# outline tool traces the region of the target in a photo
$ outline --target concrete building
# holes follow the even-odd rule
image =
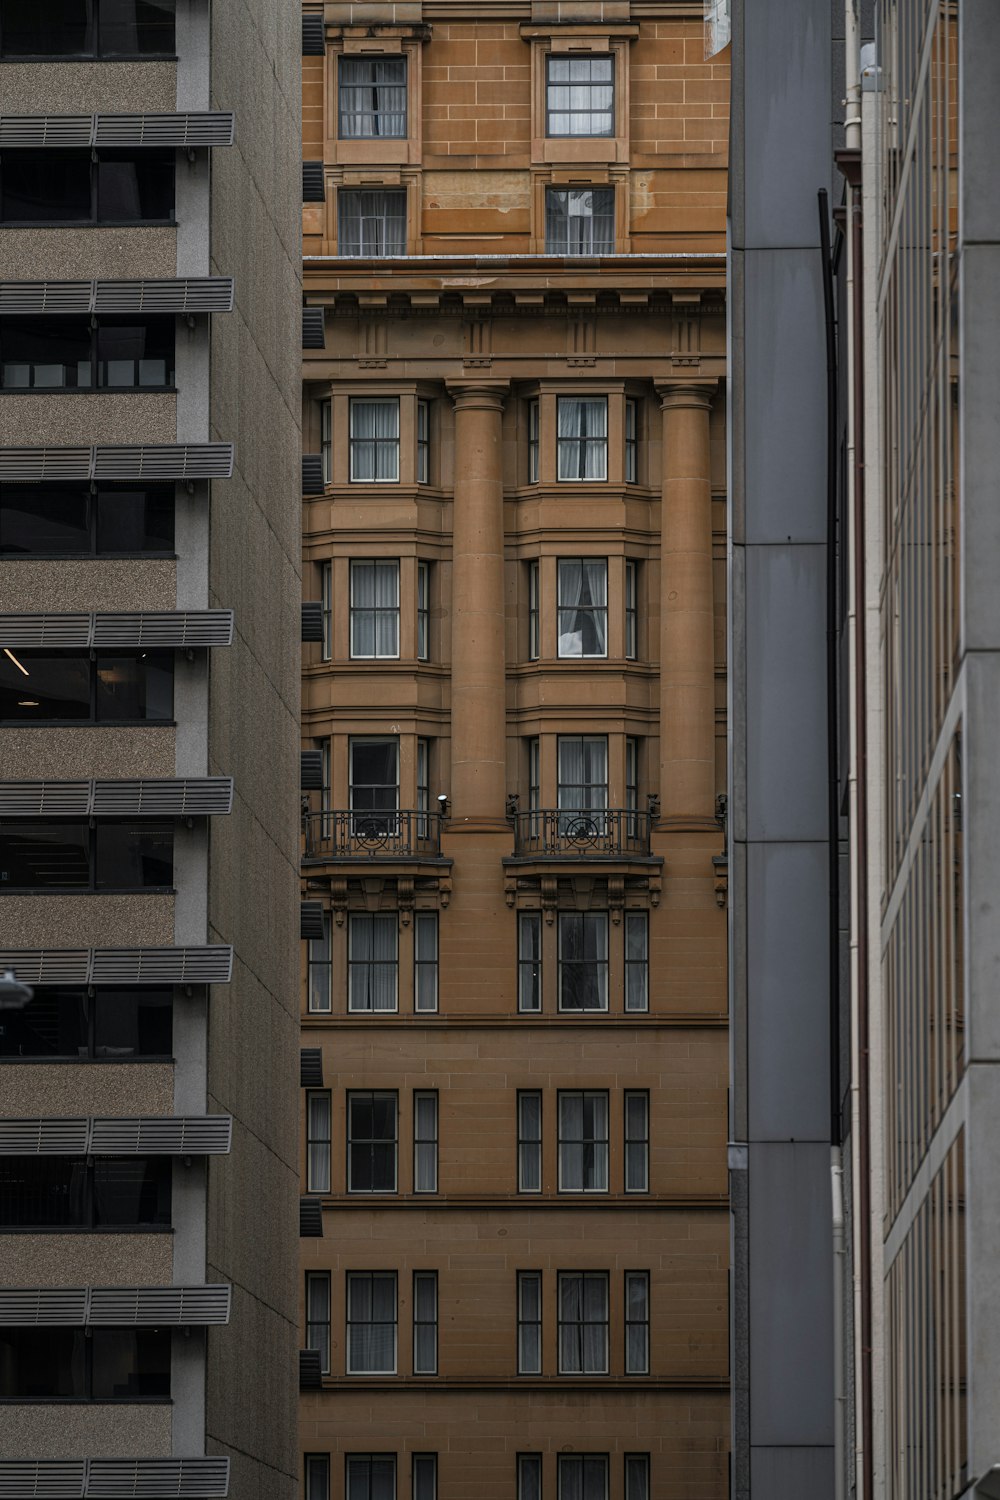
[[[311,3],[304,7],[306,598],[318,605],[304,679],[303,741],[311,784],[304,830],[303,1169],[301,1454],[308,1500],[511,1500],[709,1500],[727,1495],[726,869],[719,797],[725,787],[725,215],[728,56],[706,60],[702,7],[670,1],[559,6]]]
[[[300,672],[299,169],[298,8],[272,0],[30,4],[0,6],[0,964],[35,989],[27,1008],[0,1011],[0,1491],[7,1495],[290,1496],[295,1492],[295,1304],[298,681]]]

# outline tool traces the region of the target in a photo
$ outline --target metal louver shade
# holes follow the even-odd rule
[[[24,1500],[28,1497],[43,1497],[47,1500],[78,1500],[85,1495],[86,1473],[86,1460],[31,1460],[0,1460],[0,1500]]]
[[[227,1154],[231,1151],[232,1119],[227,1114],[209,1116],[173,1117],[95,1118],[91,1121],[89,1153],[97,1155],[206,1155]]]
[[[0,1326],[82,1326],[86,1323],[88,1288],[7,1288],[0,1290]]]
[[[302,454],[302,492],[305,496],[322,494],[325,488],[322,456],[318,454]]]
[[[323,1064],[322,1049],[300,1049],[300,1086],[307,1088],[317,1088],[323,1086]]]
[[[318,750],[301,750],[300,755],[300,789],[305,790],[318,790],[322,788],[323,782],[322,752]]]
[[[325,56],[324,18],[321,14],[303,14],[302,19],[302,56]]]
[[[322,1207],[319,1198],[303,1197],[300,1201],[300,1237],[322,1237]]]
[[[0,950],[0,970],[12,969],[21,982],[36,985],[98,984],[108,986],[120,985],[163,984],[201,985],[229,983],[232,971],[232,947],[227,945],[209,945],[198,947]]]
[[[42,1500],[189,1500],[225,1500],[229,1490],[229,1460],[226,1456],[201,1458],[91,1459],[49,1460],[0,1460],[0,1500],[26,1500],[30,1496]]]
[[[231,443],[201,443],[197,444],[101,445],[90,447],[47,446],[0,448],[0,481],[33,483],[82,479],[170,481],[232,477],[233,448]]]
[[[87,1153],[91,1122],[86,1118],[53,1118],[0,1119],[0,1155],[83,1155]]]
[[[231,645],[233,632],[233,613],[230,609],[119,613],[0,614],[0,646],[25,649],[49,647],[60,649],[116,646],[193,648]]]
[[[323,349],[325,345],[325,316],[323,307],[303,307],[302,312],[302,349]]]
[[[324,170],[322,161],[302,161],[302,202],[316,202],[323,203],[325,199]]]
[[[323,606],[321,601],[303,601],[301,608],[301,641],[306,642],[323,642]]]
[[[207,313],[232,311],[233,302],[233,279],[229,276],[138,280],[47,281],[0,281],[0,313],[27,315],[105,314],[120,313]]]
[[[230,1321],[231,1287],[227,1284],[207,1284],[192,1286],[147,1287],[94,1287],[89,1289],[88,1324],[96,1326],[143,1326],[224,1325]]]
[[[9,149],[120,147],[206,147],[231,145],[233,138],[233,116],[231,112],[207,111],[185,113],[67,115],[42,115],[32,116],[0,115],[0,148]]]
[[[64,782],[46,781],[0,782],[0,817],[70,817],[74,816],[189,817],[225,815],[232,811],[233,780],[229,777],[124,779],[120,781]]]
[[[299,1390],[322,1389],[322,1368],[320,1351],[315,1349],[299,1349]]]
[[[307,940],[320,940],[324,937],[323,906],[322,901],[302,901],[300,907],[300,938]]]

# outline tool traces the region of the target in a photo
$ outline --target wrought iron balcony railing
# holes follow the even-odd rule
[[[651,814],[632,809],[546,809],[513,813],[515,833],[515,854],[574,858],[595,856],[608,857],[649,856]]]
[[[406,810],[371,812],[331,810],[305,813],[303,817],[305,858],[312,859],[436,857],[440,854],[440,813]]]

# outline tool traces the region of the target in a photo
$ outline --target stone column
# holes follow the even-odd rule
[[[709,425],[710,406],[716,382],[704,385],[666,385],[658,387],[663,415],[661,552],[660,699],[660,796],[662,818],[713,818],[715,809],[715,663]]]
[[[450,817],[453,828],[463,821],[504,826],[506,783],[506,711],[503,493],[501,417],[507,385],[491,384],[449,385],[455,408],[452,604],[451,747]]]

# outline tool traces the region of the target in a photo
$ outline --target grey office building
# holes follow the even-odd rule
[[[69,0],[53,5],[2,0],[0,23],[0,963],[34,998],[0,1011],[0,1489],[4,1496],[291,1496],[296,1487],[296,1135],[298,704],[300,618],[299,249],[299,6],[281,0]]]

